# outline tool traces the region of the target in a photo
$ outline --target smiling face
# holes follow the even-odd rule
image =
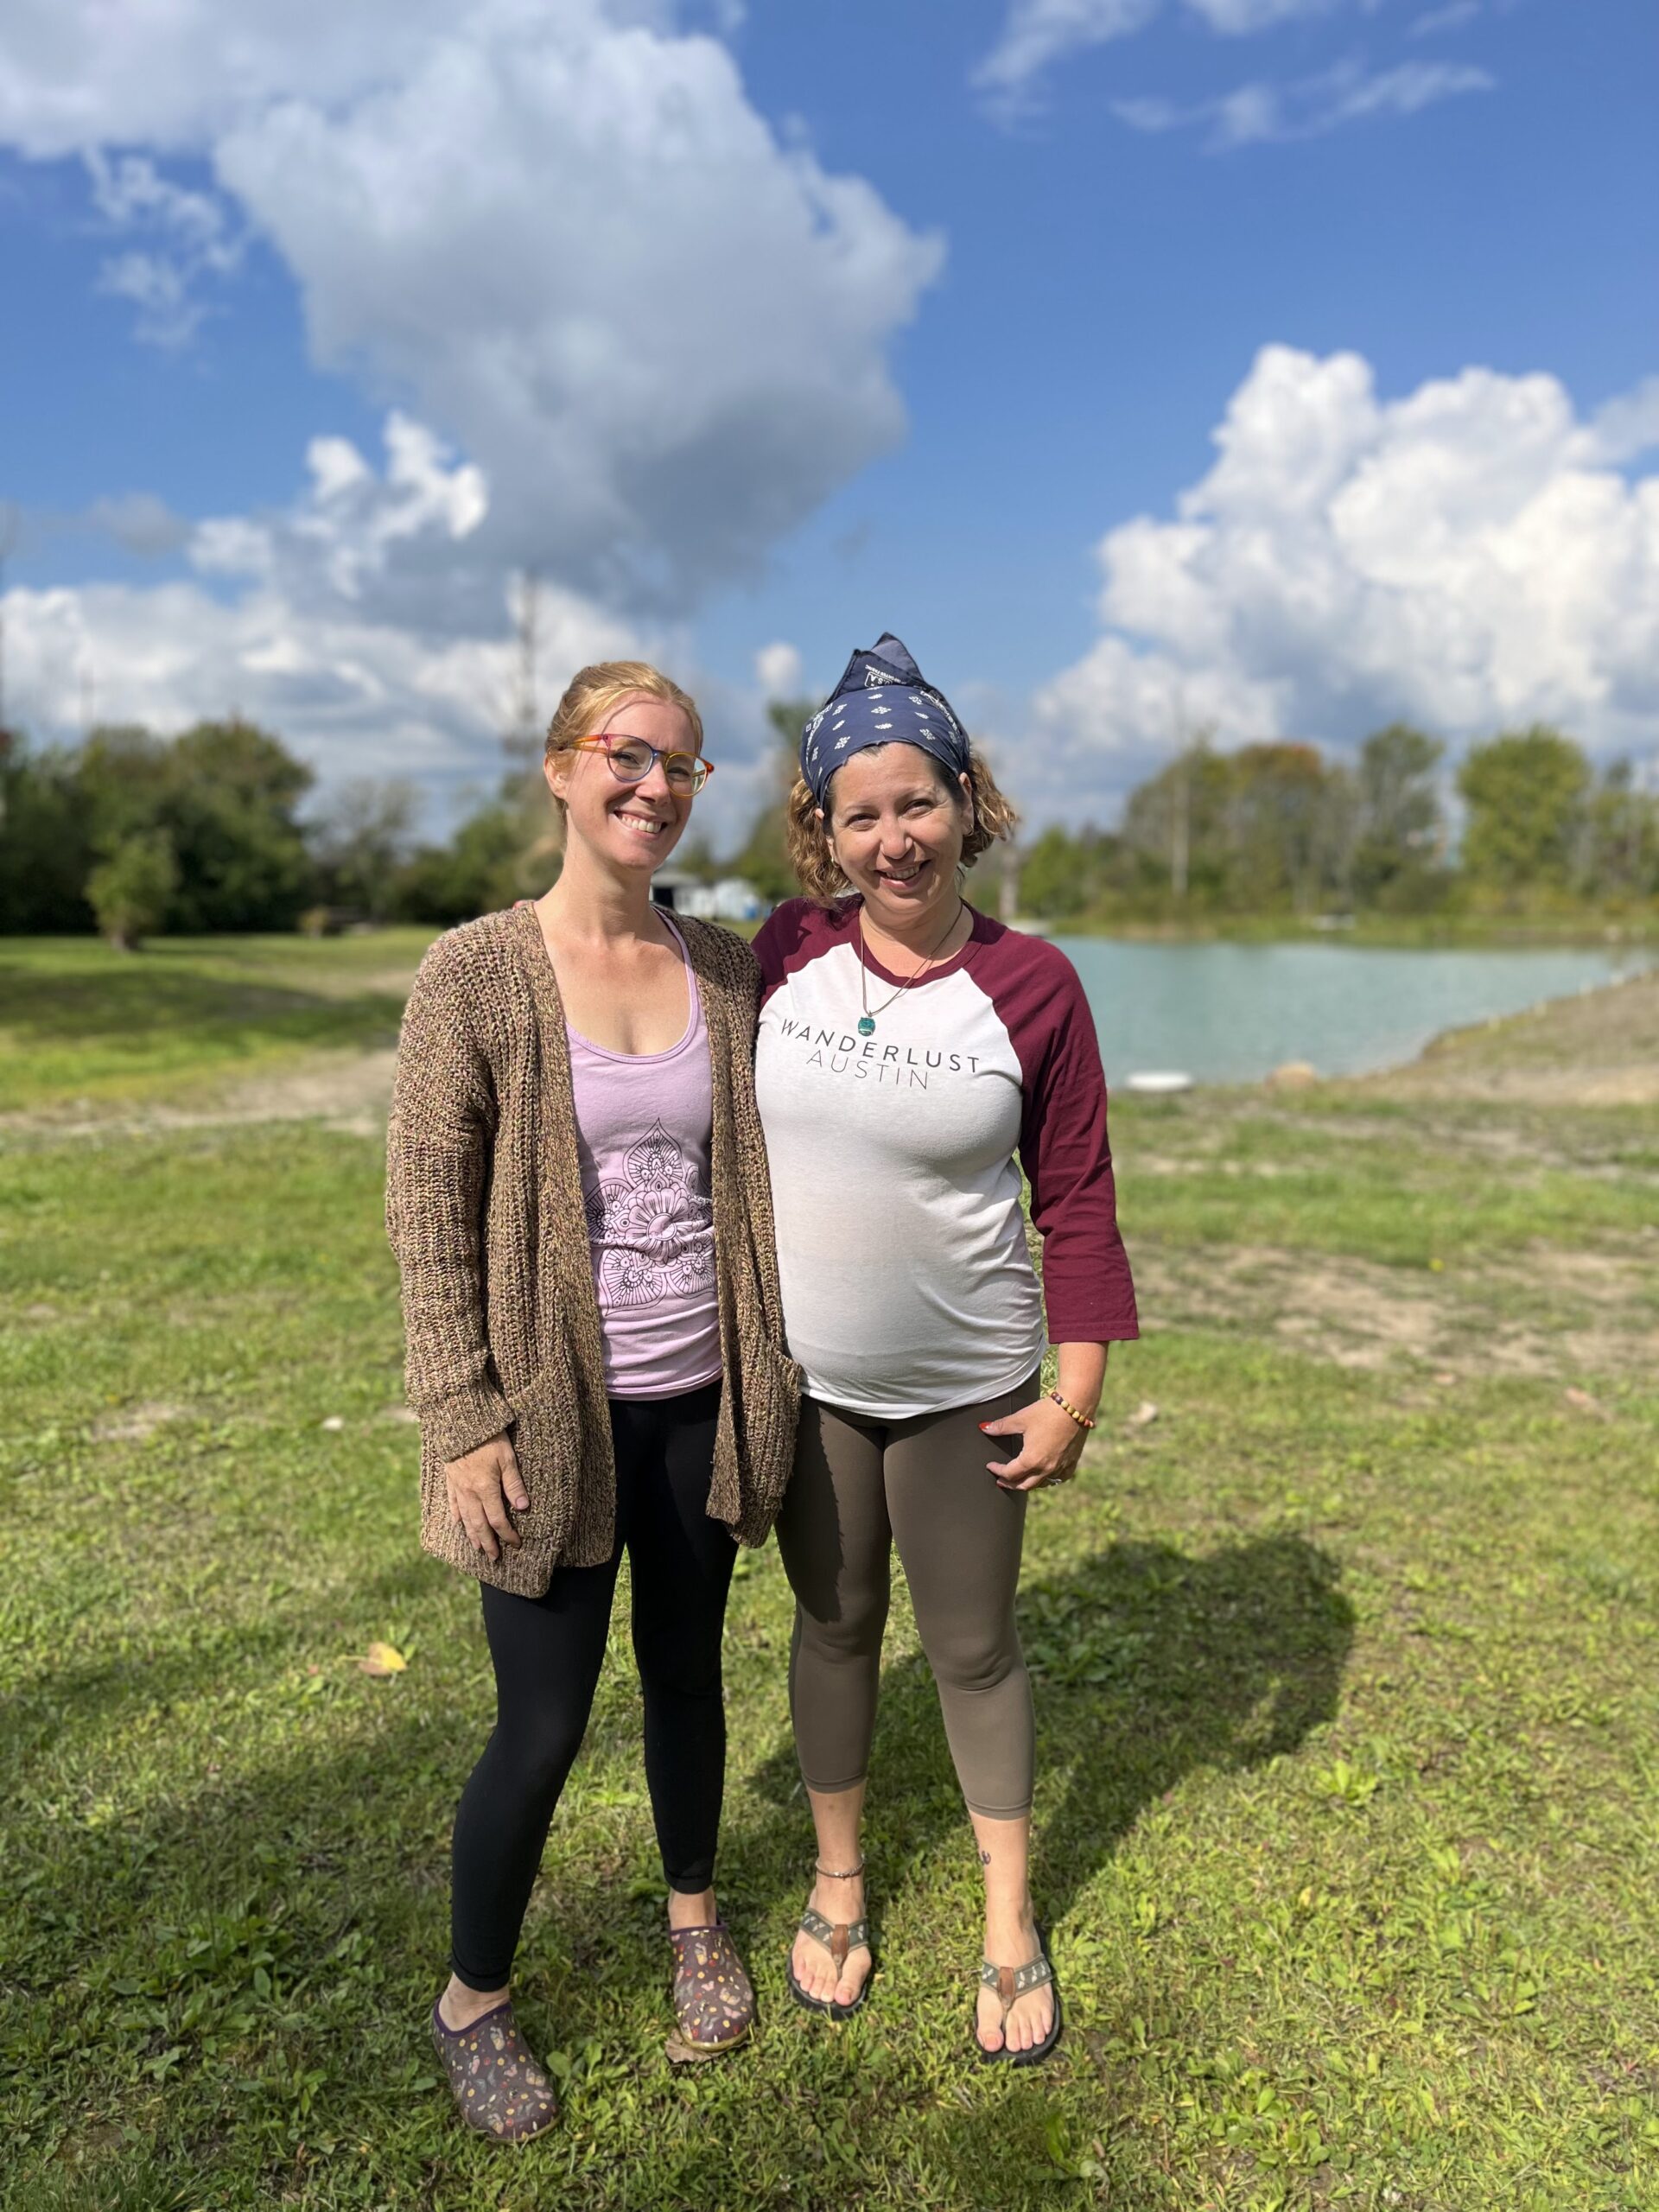
[[[683,832],[694,803],[692,794],[671,791],[660,759],[639,783],[630,785],[618,779],[601,750],[567,748],[550,753],[543,766],[549,789],[566,804],[566,834],[570,848],[579,846],[607,870],[654,870],[664,863]],[[619,744],[625,738],[640,739],[662,753],[697,750],[695,736],[684,713],[677,705],[646,696],[636,696],[615,706],[603,721],[603,733]]]
[[[964,842],[973,821],[967,778],[954,779],[916,746],[895,742],[856,752],[836,771],[829,791],[828,830],[836,861],[877,925],[903,934],[951,906]]]

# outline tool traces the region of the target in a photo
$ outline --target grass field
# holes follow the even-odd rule
[[[417,1553],[394,1274],[380,1231],[376,1091],[416,938],[169,946],[124,962],[93,945],[0,945],[0,2203],[22,2212],[862,2207],[1226,2212],[1648,2212],[1659,2203],[1659,1480],[1656,1480],[1659,1116],[1630,1071],[1659,1038],[1659,982],[1458,1040],[1401,1075],[1297,1092],[1217,1092],[1115,1109],[1125,1227],[1142,1285],[1147,1337],[1118,1354],[1084,1480],[1034,1504],[1021,1610],[1041,1729],[1037,1887],[1070,2011],[1063,2053],[1040,2076],[976,2066],[968,2049],[976,1867],[908,1615],[890,1632],[868,1844],[881,1967],[868,2012],[838,2030],[789,2005],[781,1970],[810,1848],[785,1722],[786,1590],[773,1550],[743,1555],[729,1618],[731,1764],[721,1891],[761,1995],[753,2048],[690,2073],[665,2063],[667,1960],[626,1648],[620,1639],[532,1905],[521,1963],[521,2016],[566,2085],[564,2125],[517,2153],[469,2139],[453,2120],[423,2029],[446,1948],[448,1822],[490,1713],[474,1589]],[[407,1671],[372,1680],[354,1662],[373,1638],[397,1644]]]

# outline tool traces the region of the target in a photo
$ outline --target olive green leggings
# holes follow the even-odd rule
[[[1039,1391],[1036,1375],[1020,1389],[984,1402],[899,1421],[869,1421],[809,1398],[803,1402],[794,1471],[777,1525],[780,1550],[797,1601],[790,1669],[791,1713],[802,1773],[810,1789],[828,1794],[854,1786],[865,1777],[874,1726],[881,1647],[888,1608],[892,1548],[896,1541],[925,1652],[936,1679],[950,1747],[969,1808],[988,1817],[1017,1818],[1031,1808],[1034,1719],[1014,1615],[1027,1497],[999,1489],[987,1462],[1014,1455],[1018,1438],[987,1439],[976,1426],[1030,1404]]]

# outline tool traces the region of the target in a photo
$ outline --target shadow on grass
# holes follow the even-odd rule
[[[66,1896],[63,1810],[16,1838],[22,1943],[0,1991],[0,2039],[16,2080],[46,2082],[66,2033],[89,2056],[85,2090],[106,2108],[131,2092],[96,2087],[99,2053],[181,2054],[167,2127],[138,2164],[69,2143],[56,2166],[53,2205],[91,2212],[129,2167],[137,2212],[235,2152],[238,2206],[294,2171],[295,2145],[321,2135],[370,2145],[386,2202],[443,2175],[454,2200],[487,2182],[489,2151],[462,2138],[435,2087],[417,2024],[442,1968],[448,1923],[447,1823],[486,1721],[435,1692],[428,1703],[369,1701],[326,1760],[300,1751],[106,1828],[73,1821],[74,1874]],[[899,1963],[913,1999],[953,1986],[949,2014],[886,2003],[839,2037],[795,2014],[781,1997],[780,1936],[800,1904],[811,1834],[786,1733],[732,1794],[721,1864],[762,1995],[762,2037],[747,2065],[708,2073],[695,2090],[662,2070],[664,1960],[648,1819],[637,1818],[638,1707],[605,1694],[552,1842],[521,1962],[521,1991],[537,2040],[575,2052],[594,2037],[609,2070],[578,2091],[572,2120],[617,2163],[593,2201],[630,2204],[633,2165],[660,2205],[716,2202],[742,2145],[794,2161],[820,2154],[825,2129],[858,2146],[852,2198],[899,2156],[922,2155],[972,2203],[1024,2203],[1062,2176],[1046,2170],[1046,2102],[1069,2075],[963,2075],[978,2087],[972,2111],[944,2101],[928,2075],[970,2065],[965,2051],[969,1957],[928,1955]],[[1039,1745],[1038,1905],[1065,1947],[1065,1918],[1140,1815],[1198,1768],[1243,1769],[1294,1747],[1335,1713],[1354,1623],[1329,1557],[1301,1539],[1281,1535],[1192,1554],[1160,1542],[1122,1542],[1022,1589],[1021,1627],[1037,1679]],[[925,1662],[908,1656],[886,1669],[868,1833],[878,1916],[925,1898],[952,1853],[971,1885],[969,1834]],[[36,1689],[61,1720],[106,1708],[114,1685],[68,1669]],[[227,1658],[216,1639],[166,1684],[209,1680]],[[771,2194],[758,2169],[734,2203],[828,2201]],[[1069,1987],[1074,2025],[1083,2026],[1097,1993]],[[621,1824],[594,1823],[594,1808],[621,1803]]]
[[[1039,1730],[1034,1884],[1039,1916],[1058,1922],[1141,1813],[1198,1768],[1243,1769],[1295,1748],[1309,1731],[1335,1717],[1355,1619],[1331,1558],[1306,1541],[1286,1535],[1193,1556],[1159,1542],[1119,1541],[1065,1572],[1021,1584],[1019,1605],[1022,1640],[1033,1676]],[[867,1845],[874,1879],[890,1897],[947,1842],[971,1850],[965,1813],[946,1746],[931,1674],[919,1653],[885,1669],[867,1811]],[[812,1838],[791,1743],[785,1738],[750,1780],[775,1811],[758,1830],[728,1832],[722,1857],[789,1865],[792,1896]]]

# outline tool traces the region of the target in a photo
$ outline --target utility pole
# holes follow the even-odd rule
[[[521,571],[518,582],[515,620],[517,651],[514,682],[509,711],[509,726],[503,740],[504,749],[515,767],[528,770],[533,766],[541,735],[537,678],[539,637],[540,585],[538,575],[532,568]]]
[[[6,715],[4,639],[6,563],[16,543],[18,533],[18,512],[10,502],[0,503],[0,827],[3,826],[8,804],[5,776],[14,747],[14,739]]]
[[[1191,737],[1183,716],[1171,814],[1171,890],[1175,899],[1185,902],[1188,884],[1190,840],[1190,777]]]
[[[7,563],[16,544],[19,529],[17,510],[9,502],[0,502],[0,734],[10,746],[10,725],[7,719],[5,702],[4,608]]]
[[[1206,722],[1192,728],[1183,715],[1179,724],[1180,739],[1171,808],[1171,886],[1173,896],[1180,902],[1185,899],[1188,888],[1192,825],[1192,785],[1193,764],[1199,754],[1206,749],[1214,734],[1214,724]]]

